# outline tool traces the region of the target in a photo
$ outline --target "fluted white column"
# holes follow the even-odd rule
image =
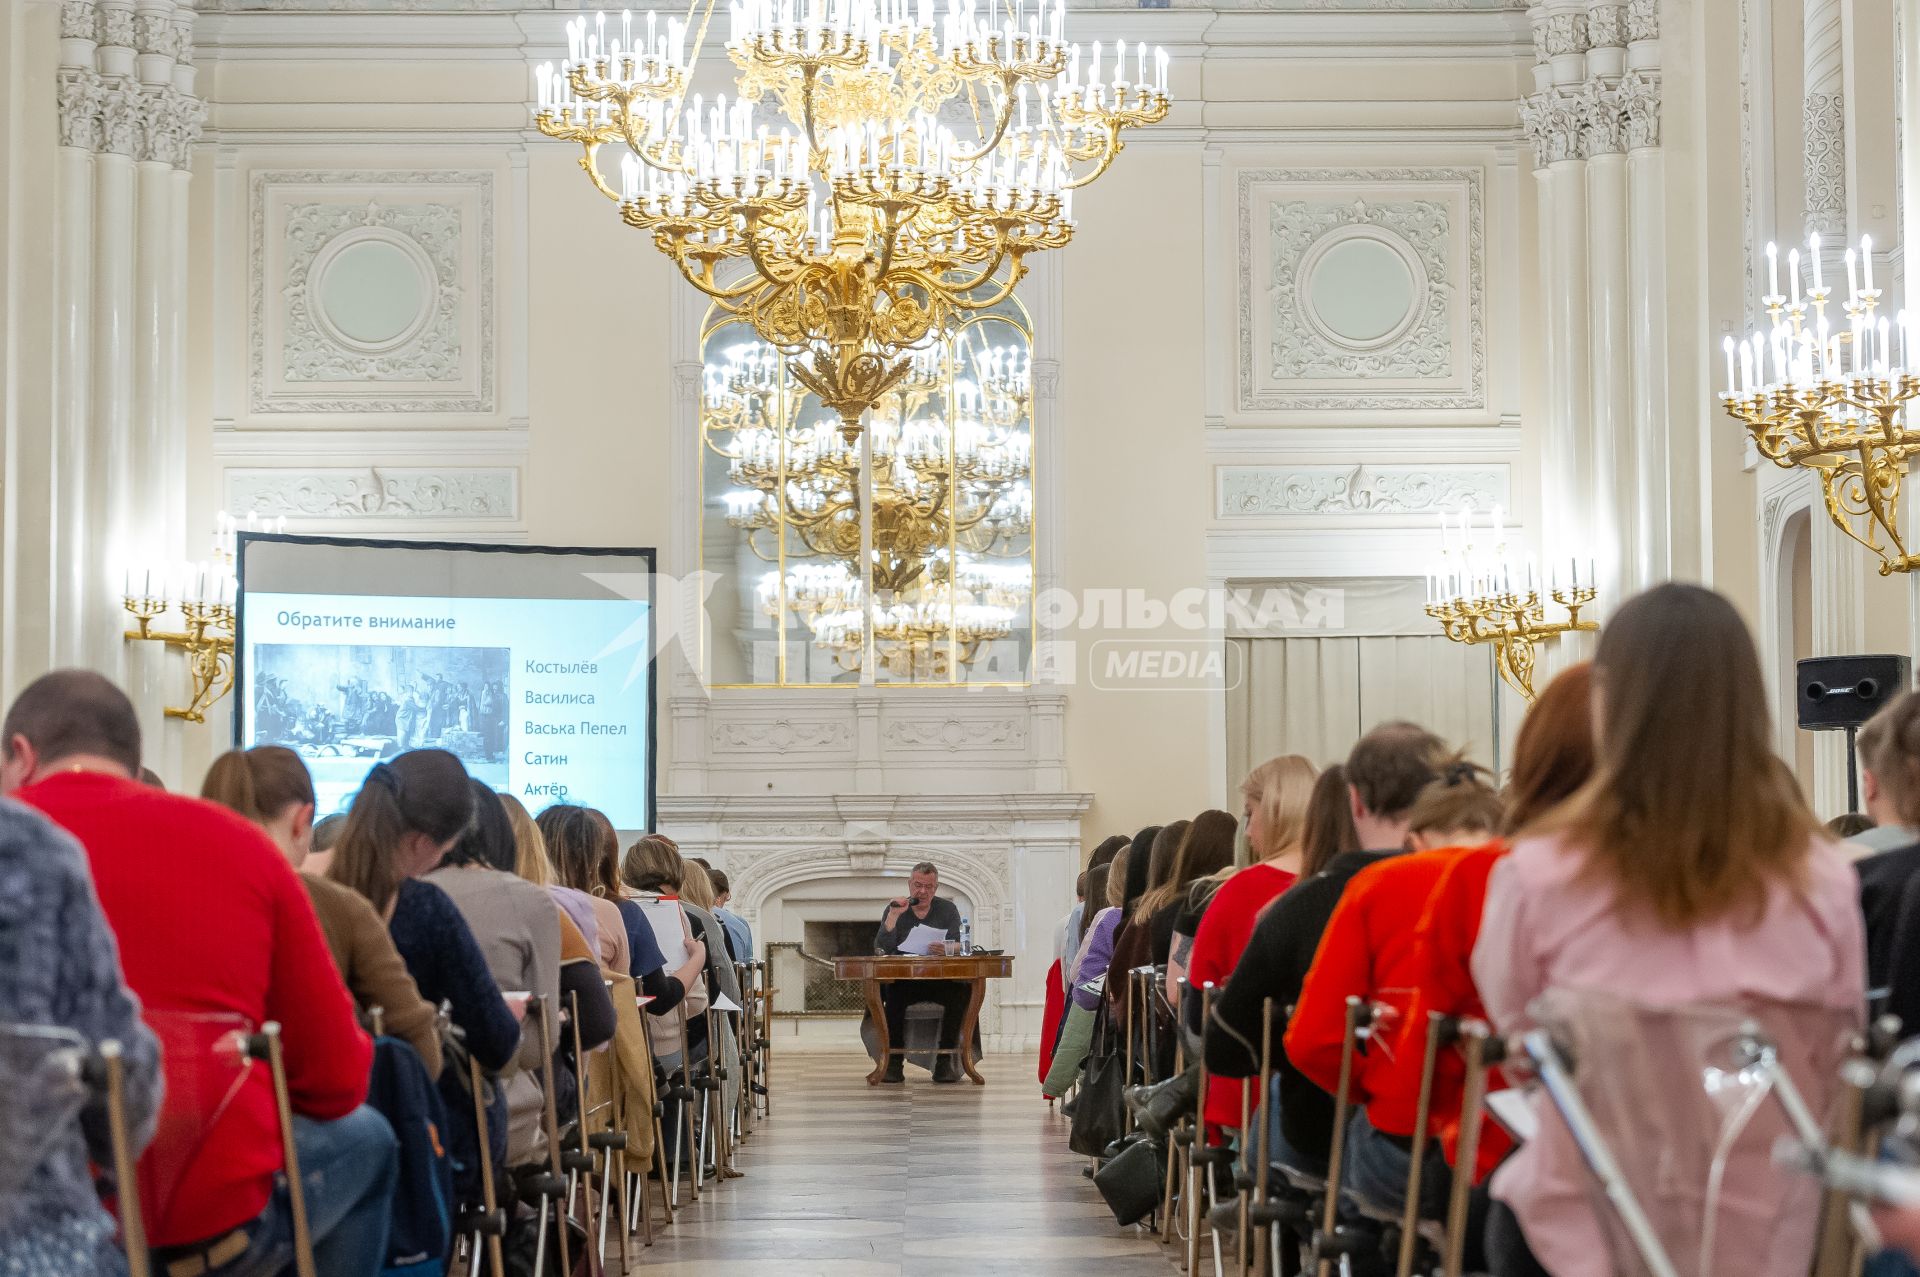
[[[1589,10],[1584,140],[1588,156],[1587,169],[1591,369],[1589,417],[1591,467],[1589,536],[1603,599],[1620,600],[1626,562],[1632,558],[1633,462],[1631,416],[1628,190],[1625,119],[1620,107],[1618,87],[1626,65],[1626,17],[1624,4],[1609,0]]]
[[[203,109],[192,93],[191,43],[193,8],[180,0],[63,0],[58,82],[60,141],[55,190],[53,376],[48,519],[44,532],[52,577],[49,656],[55,663],[87,665],[126,680],[147,725],[152,759],[163,766],[178,752],[178,730],[161,719],[160,708],[183,697],[187,682],[181,658],[143,644],[131,655],[121,636],[128,622],[119,601],[123,570],[136,564],[167,563],[185,551],[187,163]]]
[[[1627,136],[1630,377],[1633,483],[1631,548],[1622,589],[1638,591],[1669,577],[1673,570],[1669,450],[1671,443],[1667,420],[1667,292],[1664,156],[1660,144],[1661,89],[1658,5],[1652,0],[1634,0],[1628,5],[1626,70],[1618,87]]]
[[[93,0],[70,0],[63,6],[59,113],[61,140],[57,162],[59,215],[56,220],[54,387],[52,431],[52,512],[47,534],[53,581],[50,622],[52,659],[63,664],[81,664],[86,658],[84,597],[89,586],[98,586],[89,570],[96,536],[89,496],[91,449],[93,210],[94,155],[100,138],[100,88],[94,69],[96,47],[96,10]]]
[[[1547,416],[1542,453],[1542,556],[1548,562],[1589,552],[1592,508],[1591,357],[1585,81],[1589,39],[1587,0],[1543,0],[1531,14],[1539,61],[1534,72],[1537,91],[1522,103],[1522,116],[1535,150],[1540,197],[1546,360]]]

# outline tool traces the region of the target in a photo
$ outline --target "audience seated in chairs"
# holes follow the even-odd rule
[[[1103,906],[1093,916],[1074,961],[1069,983],[1067,1016],[1055,1047],[1052,1063],[1041,1087],[1047,1097],[1064,1097],[1077,1080],[1092,1038],[1096,1013],[1102,1000],[1097,982],[1105,978],[1112,958],[1112,943],[1125,911],[1121,906],[1130,862],[1139,843],[1123,847],[1112,863],[1096,866],[1088,872],[1089,903]]]
[[[617,846],[603,817],[587,808],[570,804],[556,804],[541,811],[536,818],[558,884],[585,896],[596,920],[597,951],[602,969],[612,974],[638,974],[634,969],[633,937],[619,904],[617,880],[609,887],[608,857]]]
[[[1426,785],[1408,812],[1407,853],[1367,868],[1353,878],[1337,904],[1302,988],[1285,1037],[1286,1056],[1300,1073],[1329,1093],[1336,1092],[1345,1049],[1347,1000],[1355,997],[1380,1009],[1369,1048],[1356,1062],[1350,1095],[1356,1107],[1348,1127],[1343,1187],[1373,1207],[1397,1217],[1402,1213],[1422,1076],[1423,1052],[1407,1049],[1418,956],[1415,932],[1409,927],[1443,871],[1468,848],[1482,844],[1501,826],[1502,806],[1481,768],[1456,758],[1443,768],[1441,778]],[[1422,1218],[1440,1218],[1450,1183],[1439,1145],[1428,1144],[1422,1179]]]
[[[515,861],[512,871],[529,882],[545,888],[588,945],[589,953],[599,962],[599,921],[589,894],[560,884],[538,824],[520,801],[509,793],[501,792],[498,797],[508,816],[514,839]]]
[[[1206,1064],[1216,1075],[1235,1078],[1253,1076],[1260,1062],[1252,1049],[1262,1036],[1262,1004],[1270,998],[1279,1009],[1296,1004],[1325,928],[1349,883],[1360,871],[1404,852],[1409,809],[1445,763],[1444,745],[1428,731],[1409,723],[1397,722],[1374,728],[1357,742],[1344,763],[1354,827],[1362,849],[1337,855],[1318,874],[1287,892],[1262,914],[1232,976],[1214,1004],[1214,1020],[1204,1026]],[[1286,1059],[1283,1040],[1285,1016],[1275,1015],[1271,1053],[1277,1067],[1277,1129],[1272,1161],[1314,1175],[1325,1174],[1334,1123],[1333,1100]]]
[[[35,1045],[6,1037],[17,1029],[39,1037],[52,1049],[70,1032],[86,1050],[109,1041],[120,1043],[126,1064],[126,1103],[136,1153],[151,1138],[160,1097],[158,1047],[123,979],[114,936],[94,894],[85,854],[73,838],[35,810],[0,798],[0,1001],[0,1069],[18,1069],[29,1062],[16,1053]],[[37,1163],[16,1167],[25,1179],[0,1199],[0,1272],[50,1277],[115,1277],[126,1272],[125,1258],[115,1240],[115,1224],[96,1194],[87,1166],[111,1164],[106,1125],[99,1111],[44,1133],[30,1126],[41,1117],[23,1083],[24,1072],[6,1080],[7,1095],[0,1097],[0,1139],[10,1160],[39,1152]]]
[[[546,892],[500,866],[514,863],[515,849],[507,813],[490,787],[470,780],[475,815],[463,836],[424,880],[446,893],[465,919],[497,985],[543,998],[556,1007],[567,1005],[561,1002],[562,912]],[[537,1033],[523,1032],[515,1062],[503,1072],[509,1117],[508,1161],[516,1165],[537,1159],[544,1151],[540,1128],[545,1104],[538,1079],[551,1062],[542,1057]],[[597,970],[573,987],[584,994],[582,1031],[593,1047],[605,1042],[612,1034],[612,1007]]]
[[[424,997],[448,1007],[453,1026],[461,1030],[466,1048],[489,1073],[506,1069],[520,1045],[522,1004],[509,1005],[491,974],[484,955],[459,908],[439,887],[422,880],[458,841],[473,817],[473,793],[460,759],[445,750],[425,749],[407,752],[372,768],[354,801],[328,875],[362,894],[387,920],[388,930]]]
[[[418,1053],[429,1077],[438,1077],[443,1062],[434,1006],[424,999],[381,920],[367,900],[346,886],[304,871],[312,841],[315,798],[311,776],[298,754],[287,748],[272,745],[227,752],[215,760],[202,785],[201,796],[237,812],[263,829],[300,874],[336,965],[363,1015],[379,1007],[384,1031],[406,1041]]]
[[[254,1028],[279,1022],[317,1268],[331,1277],[370,1277],[383,1266],[396,1164],[394,1134],[380,1115],[364,1107],[372,1049],[330,955],[306,892],[283,854],[256,825],[213,803],[166,793],[139,783],[140,733],[132,703],[97,673],[68,670],[47,675],[26,687],[5,717],[0,788],[42,811],[84,846],[101,907],[115,934],[125,978],[147,1013],[228,1013]],[[274,1097],[265,1070],[253,1071],[187,1166],[166,1210],[145,1221],[161,1273],[273,1274],[291,1262],[291,1228],[287,1195],[274,1181],[284,1163]],[[191,1068],[192,1061],[169,1059],[166,1069]]]

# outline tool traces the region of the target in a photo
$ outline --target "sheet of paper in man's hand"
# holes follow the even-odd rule
[[[907,955],[922,956],[930,955],[932,944],[946,942],[947,932],[942,928],[921,924],[915,926],[901,943],[900,952]]]

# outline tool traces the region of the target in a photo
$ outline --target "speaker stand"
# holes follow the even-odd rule
[[[1849,725],[1846,730],[1848,777],[1848,812],[1860,812],[1856,742],[1857,727]]]

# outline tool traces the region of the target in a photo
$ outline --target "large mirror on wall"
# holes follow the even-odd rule
[[[909,373],[866,417],[863,436],[847,437],[837,416],[793,376],[792,356],[768,344],[744,321],[716,311],[703,331],[700,417],[701,563],[715,581],[705,607],[708,682],[721,686],[1025,684],[1033,646],[1033,405],[1030,325],[1018,301],[1010,298],[913,354]]]

